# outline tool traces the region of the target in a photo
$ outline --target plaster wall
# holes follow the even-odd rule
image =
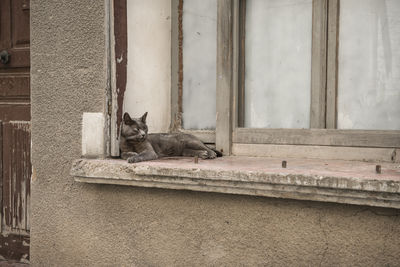
[[[138,117],[147,111],[149,112],[148,119],[149,132],[168,132],[170,121],[171,63],[171,5],[170,1],[160,0],[152,0],[148,1],[136,0],[129,0],[127,3],[127,22],[128,44],[127,77],[127,83],[123,110],[129,112],[132,117]]]
[[[104,112],[107,83],[106,46],[106,7],[103,1],[52,1],[39,0],[31,2],[32,65],[31,76],[32,102],[32,161],[33,165],[31,209],[31,266],[144,266],[265,265],[287,266],[316,265],[326,266],[341,265],[377,266],[396,265],[400,262],[400,214],[398,210],[345,205],[218,194],[104,185],[91,185],[74,182],[69,173],[73,160],[81,157],[81,121],[83,112]]]

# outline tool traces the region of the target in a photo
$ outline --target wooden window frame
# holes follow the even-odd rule
[[[343,130],[337,129],[337,107],[338,53],[339,19],[340,0],[313,0],[313,12],[311,86],[311,113],[310,129],[277,129],[243,128],[238,126],[243,124],[243,113],[244,55],[243,51],[244,39],[243,35],[245,30],[241,22],[245,19],[244,0],[218,0],[217,51],[217,111],[216,148],[223,150],[227,154],[232,154],[232,146],[243,144],[254,145],[264,144],[279,145],[322,146],[372,148],[387,148],[393,151],[392,159],[394,161],[396,149],[400,148],[400,131],[384,130]],[[240,146],[236,146],[235,155],[242,155]],[[234,100],[228,102],[228,98]]]
[[[181,132],[193,134],[205,143],[212,144],[216,142],[216,130],[188,130],[183,128],[182,117],[183,108],[182,107],[183,103],[182,99],[183,91],[183,79],[184,75],[183,70],[183,27],[182,23],[183,15],[183,4],[184,0],[171,0],[171,117],[170,132]]]
[[[337,106],[338,54],[339,20],[340,0],[313,0],[312,60],[311,81],[311,113],[310,129],[275,129],[243,128],[238,126],[243,125],[244,63],[244,55],[243,51],[245,36],[245,29],[242,23],[245,19],[245,0],[217,0],[217,55],[216,130],[183,130],[182,125],[182,84],[183,78],[182,47],[183,35],[182,30],[183,0],[171,0],[171,120],[170,131],[174,132],[179,131],[194,134],[206,143],[215,143],[217,149],[221,150],[226,155],[247,155],[249,150],[262,148],[265,156],[271,156],[269,146],[274,150],[277,146],[291,153],[287,146],[292,146],[295,151],[301,151],[304,146],[313,146],[316,150],[325,147],[330,151],[335,148],[335,153],[339,154],[350,150],[359,149],[359,158],[363,160],[363,153],[372,148],[378,148],[386,154],[392,151],[392,161],[397,158],[395,153],[400,151],[400,131],[382,130],[343,130],[337,129]],[[126,14],[120,18],[115,17],[115,25],[111,24],[111,36],[115,35],[123,45],[111,51],[111,84],[113,85],[122,79],[114,77],[115,69],[122,68],[118,73],[125,77],[126,73],[126,61],[121,62],[117,61],[121,53],[127,51],[126,40],[123,36],[126,31]],[[111,118],[111,155],[116,157],[119,153],[117,140],[122,104],[123,91],[116,93],[116,86],[111,86],[113,90],[109,97],[109,114]],[[124,8],[126,13],[126,0],[114,0],[114,6],[112,11],[121,13]]]
[[[326,123],[326,117],[328,113],[326,97],[327,97],[326,89],[327,73],[327,44],[328,38],[327,34],[328,12],[328,0],[313,0],[312,5],[312,37],[311,74],[310,129],[318,129],[324,129],[328,123]],[[239,57],[239,82],[237,102],[233,105],[237,107],[238,119],[234,133],[235,136],[244,133],[253,134],[253,128],[247,130],[243,130],[244,124],[244,116],[245,76],[245,30],[246,0],[239,0],[239,16],[237,20],[239,21],[239,49],[237,53]],[[287,139],[291,132],[298,135],[299,129],[284,129],[278,131],[284,131]],[[276,132],[276,129],[263,129],[269,134]],[[305,132],[309,129],[300,129]],[[255,131],[260,132],[260,128]],[[242,135],[240,139],[244,139]]]

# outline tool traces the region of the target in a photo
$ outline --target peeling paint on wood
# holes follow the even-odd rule
[[[171,3],[171,69],[171,115],[170,132],[177,132],[182,130],[182,105],[183,83],[183,34],[182,26],[183,14],[183,0],[172,0]]]
[[[126,0],[114,0],[114,23],[115,45],[115,52],[116,72],[117,104],[118,102],[117,117],[117,130],[119,133],[119,127],[121,123],[122,119],[122,111],[124,95],[126,89],[127,75],[127,7],[126,9],[127,4]]]
[[[114,16],[110,19],[111,51],[111,86],[110,99],[108,100],[110,119],[110,153],[112,157],[119,157],[119,131],[122,120],[123,104],[127,81],[127,62],[128,58],[127,45],[128,40],[127,37],[127,0],[114,0],[112,3],[110,13]]]
[[[2,186],[0,189],[1,207],[0,260],[13,260],[25,262],[29,262],[29,208],[31,167],[30,158],[31,145],[30,136],[31,103],[30,98],[30,9],[29,0],[20,1],[1,1],[0,16],[1,33],[0,44],[1,50],[7,50],[10,54],[10,60],[8,64],[0,64],[0,166],[0,182]]]
[[[3,196],[3,206],[2,208],[3,216],[2,220],[3,230],[11,231],[15,230],[19,231],[29,231],[30,226],[28,222],[30,190],[30,181],[31,173],[30,152],[31,148],[30,139],[30,122],[19,121],[21,122],[13,122],[3,123],[3,146],[2,150],[3,156],[3,173],[2,182],[3,186],[2,190]]]
[[[179,114],[182,114],[183,111],[182,106],[183,86],[183,23],[182,25],[183,17],[183,0],[179,0],[178,11],[178,31],[179,59],[179,66],[178,97],[178,102]],[[179,116],[180,121],[179,121],[181,128],[182,126],[181,116]]]

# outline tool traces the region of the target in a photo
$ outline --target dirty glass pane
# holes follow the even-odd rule
[[[215,129],[216,123],[216,47],[217,35],[216,31],[217,7],[217,0],[185,0],[183,6],[183,91],[183,127],[186,129]]]
[[[339,60],[338,101],[338,129],[365,129],[400,130],[400,0],[342,0],[340,6]]]
[[[245,60],[246,69],[245,78],[245,127],[260,128],[310,128],[311,61],[312,29],[312,0],[247,0],[246,11]]]

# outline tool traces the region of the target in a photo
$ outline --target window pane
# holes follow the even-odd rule
[[[216,36],[217,0],[185,0],[183,7],[183,92],[183,127],[186,129],[215,129],[216,123]]]
[[[247,0],[246,9],[245,62],[246,66],[245,81],[245,127],[270,128],[309,128],[310,122],[311,64],[312,24],[312,0]]]
[[[338,129],[367,129],[400,130],[400,0],[342,0],[340,6],[339,63],[338,98]]]

